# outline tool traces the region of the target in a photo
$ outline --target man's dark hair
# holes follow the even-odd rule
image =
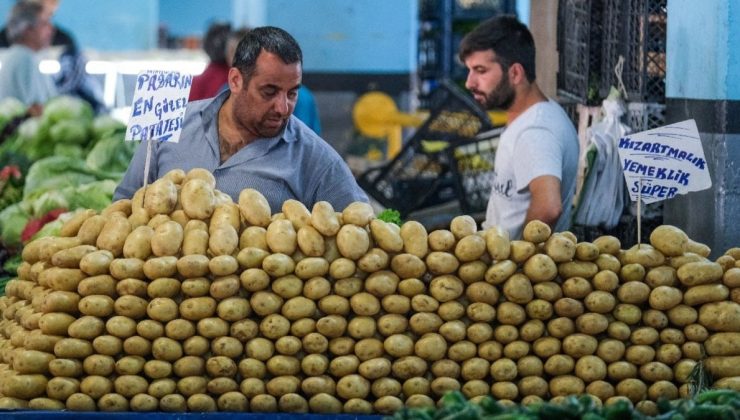
[[[459,57],[462,62],[472,53],[482,51],[491,50],[496,54],[497,60],[505,72],[514,63],[522,64],[525,74],[529,82],[535,81],[535,47],[533,38],[527,27],[518,21],[516,17],[507,15],[491,18],[483,22],[464,37],[460,45]]]
[[[302,52],[297,42],[289,33],[282,29],[275,27],[267,26],[250,29],[238,45],[234,57],[233,67],[238,68],[242,73],[248,82],[256,68],[257,59],[259,55],[263,50],[276,55],[286,64],[302,63]]]
[[[230,24],[226,23],[214,23],[209,28],[203,39],[203,49],[206,53],[212,62],[226,62],[226,45],[231,29]]]

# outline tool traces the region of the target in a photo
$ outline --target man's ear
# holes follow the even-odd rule
[[[244,83],[245,81],[243,76],[240,70],[234,67],[230,67],[228,75],[228,83],[229,87],[232,92],[237,92],[241,91],[244,87]]]
[[[509,79],[511,84],[516,85],[520,84],[527,81],[526,73],[523,67],[520,63],[514,63],[508,68],[508,73]]]

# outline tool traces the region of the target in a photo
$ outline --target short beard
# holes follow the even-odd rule
[[[515,97],[515,93],[509,81],[508,74],[504,73],[504,76],[497,86],[495,87],[493,91],[486,95],[486,101],[485,105],[487,109],[499,109],[508,110],[513,104]]]

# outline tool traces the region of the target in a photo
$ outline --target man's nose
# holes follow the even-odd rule
[[[473,73],[471,72],[469,72],[466,79],[465,83],[465,87],[469,90],[473,90],[473,89],[475,86],[475,78]]]
[[[286,94],[279,94],[274,103],[274,107],[276,112],[280,113],[281,115],[285,115],[289,113],[290,105],[289,107],[290,102]]]

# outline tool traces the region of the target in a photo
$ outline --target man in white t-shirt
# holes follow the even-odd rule
[[[508,230],[512,239],[520,238],[525,224],[532,220],[541,220],[557,231],[569,230],[573,198],[575,191],[579,147],[575,128],[562,108],[543,94],[535,82],[535,50],[533,38],[526,26],[509,16],[501,16],[484,21],[461,41],[459,56],[469,70],[466,85],[476,100],[488,109],[504,109],[509,123],[500,140],[495,159],[493,184],[483,227],[499,226]]]

